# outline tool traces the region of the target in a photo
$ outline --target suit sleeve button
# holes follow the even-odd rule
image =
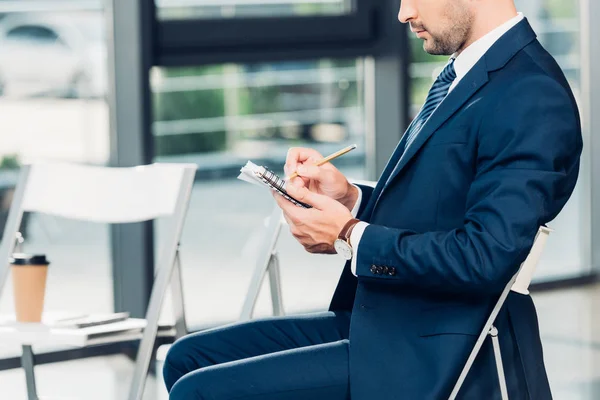
[[[386,265],[385,267],[384,265],[382,273],[384,274],[388,274],[389,273],[389,269]]]
[[[394,276],[396,273],[396,268],[392,267],[390,267],[387,273],[390,276]]]
[[[373,274],[377,274],[377,266],[373,265],[371,265],[370,270],[371,273]]]

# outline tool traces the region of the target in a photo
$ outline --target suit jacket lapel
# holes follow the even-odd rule
[[[395,179],[422,147],[441,125],[451,117],[464,103],[488,81],[488,76],[484,58],[482,58],[457,85],[447,96],[424,124],[413,142],[402,157],[388,180],[388,184]]]
[[[482,58],[457,85],[442,102],[422,127],[416,138],[403,155],[399,145],[396,149],[385,170],[380,178],[368,204],[360,218],[368,221],[379,200],[392,181],[398,177],[400,173],[419,150],[440,126],[447,120],[478,90],[488,81],[488,76],[484,58]]]

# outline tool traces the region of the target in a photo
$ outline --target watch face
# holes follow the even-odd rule
[[[334,243],[334,247],[337,253],[343,257],[344,259],[349,260],[352,258],[353,254],[352,248],[346,241],[339,239],[337,239]]]

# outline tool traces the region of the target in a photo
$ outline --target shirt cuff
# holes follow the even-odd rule
[[[356,224],[352,231],[350,238],[350,244],[353,250],[353,256],[351,260],[351,269],[352,273],[356,276],[358,252],[360,241],[365,230],[369,225],[368,223],[361,221]]]
[[[358,190],[358,195],[357,200],[354,206],[351,211],[353,218],[356,218],[357,215],[362,201],[362,190],[358,186],[353,184],[353,186],[357,188]]]

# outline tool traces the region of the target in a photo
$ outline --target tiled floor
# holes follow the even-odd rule
[[[538,293],[534,297],[538,309],[543,338],[547,368],[555,400],[600,400],[600,318],[595,318],[600,306],[600,285],[584,288]],[[111,400],[125,399],[132,370],[132,363],[123,356],[111,356],[39,366],[36,371],[39,391],[42,396],[58,396],[62,399]],[[17,400],[26,399],[24,376],[21,370],[0,371],[0,399],[5,400]],[[150,377],[144,399],[151,400],[166,400],[167,396],[161,381]]]
[[[538,309],[545,353],[546,364],[555,399],[562,400],[595,400],[600,398],[600,319],[597,314],[600,309],[600,286],[596,285],[582,289],[549,292],[536,294],[534,298]]]

